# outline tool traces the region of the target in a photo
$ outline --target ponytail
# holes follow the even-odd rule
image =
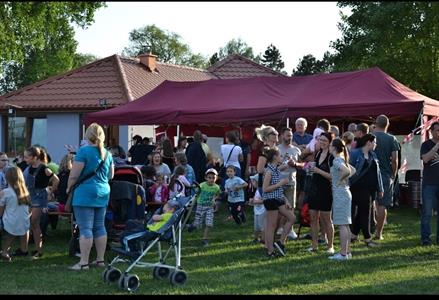
[[[105,156],[103,155],[105,154],[104,149],[105,134],[103,129],[100,125],[96,123],[92,123],[87,129],[85,135],[86,139],[92,143],[93,144],[97,145],[100,155],[101,159],[103,160]]]
[[[348,168],[349,167],[348,164],[349,158],[349,154],[347,150],[346,146],[343,142],[343,152],[345,160],[345,164]]]

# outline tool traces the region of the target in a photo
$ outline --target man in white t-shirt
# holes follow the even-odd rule
[[[286,198],[289,205],[293,211],[296,206],[296,176],[297,166],[300,166],[300,163],[298,162],[301,151],[298,147],[292,145],[292,138],[293,136],[291,128],[286,127],[282,129],[281,136],[281,144],[278,145],[279,151],[283,162],[279,169],[281,172],[281,178],[288,178],[290,182],[286,185],[284,185],[284,194]],[[293,228],[289,236],[290,239],[296,239],[296,235]]]

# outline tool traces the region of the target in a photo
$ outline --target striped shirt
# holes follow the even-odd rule
[[[266,172],[269,171],[271,172],[271,176],[270,185],[274,185],[280,182],[280,172],[277,167],[270,164],[269,163],[266,169]],[[283,187],[279,187],[270,192],[263,192],[263,200],[272,199],[282,199],[284,194],[283,191]]]

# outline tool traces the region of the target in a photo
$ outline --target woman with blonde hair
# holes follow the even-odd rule
[[[110,191],[109,180],[114,176],[114,168],[112,155],[104,147],[105,136],[104,131],[100,125],[93,123],[86,130],[85,137],[90,144],[79,149],[75,157],[68,181],[67,194],[74,188],[72,202],[73,211],[80,231],[80,237],[79,241],[80,247],[81,257],[79,262],[69,269],[80,270],[89,269],[89,256],[94,241],[96,249],[97,255],[97,259],[90,264],[94,266],[105,267],[104,257],[107,241],[107,233],[104,224],[105,215],[109,200]]]
[[[7,169],[5,176],[9,187],[1,191],[0,192],[0,216],[2,219],[4,226],[2,234],[2,248],[1,259],[10,262],[11,258],[9,252],[12,242],[16,236],[21,236],[20,252],[27,253],[27,243],[29,234],[30,222],[30,212],[31,198],[27,189],[23,175],[23,174],[20,168],[14,166]]]
[[[255,132],[258,139],[263,142],[263,146],[260,150],[258,157],[258,160],[256,168],[259,175],[258,180],[258,189],[261,195],[262,195],[263,174],[267,165],[267,161],[265,153],[268,149],[273,149],[276,145],[278,141],[278,133],[274,127],[270,126],[266,126],[262,124],[260,128],[255,128]]]

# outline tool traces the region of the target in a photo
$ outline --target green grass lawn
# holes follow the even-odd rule
[[[216,216],[209,246],[204,249],[201,245],[202,231],[184,232],[182,256],[182,265],[188,274],[188,280],[185,286],[177,287],[171,286],[168,280],[157,280],[153,278],[151,269],[136,268],[131,273],[138,274],[141,284],[136,294],[439,294],[439,246],[421,247],[419,241],[419,215],[415,209],[407,208],[391,210],[384,233],[385,239],[378,248],[367,248],[362,242],[352,245],[353,259],[345,262],[335,262],[328,260],[327,255],[323,250],[315,255],[304,251],[310,244],[309,240],[294,241],[287,243],[287,256],[275,259],[266,259],[263,246],[251,244],[253,229],[252,210],[247,208],[249,221],[240,228],[232,221],[228,221],[224,206],[221,213]],[[102,269],[98,268],[81,271],[72,271],[67,268],[79,260],[67,256],[68,242],[70,233],[68,221],[64,218],[55,232],[49,229],[49,236],[44,247],[44,256],[39,260],[31,261],[27,258],[16,258],[13,263],[1,262],[0,267],[0,294],[126,294],[115,285],[105,284],[101,278]],[[339,240],[336,232],[335,247],[339,251]],[[106,253],[108,260],[114,256],[110,251]],[[123,271],[128,264],[118,264]],[[303,232],[309,232],[306,227]],[[31,252],[34,245],[30,245]]]

